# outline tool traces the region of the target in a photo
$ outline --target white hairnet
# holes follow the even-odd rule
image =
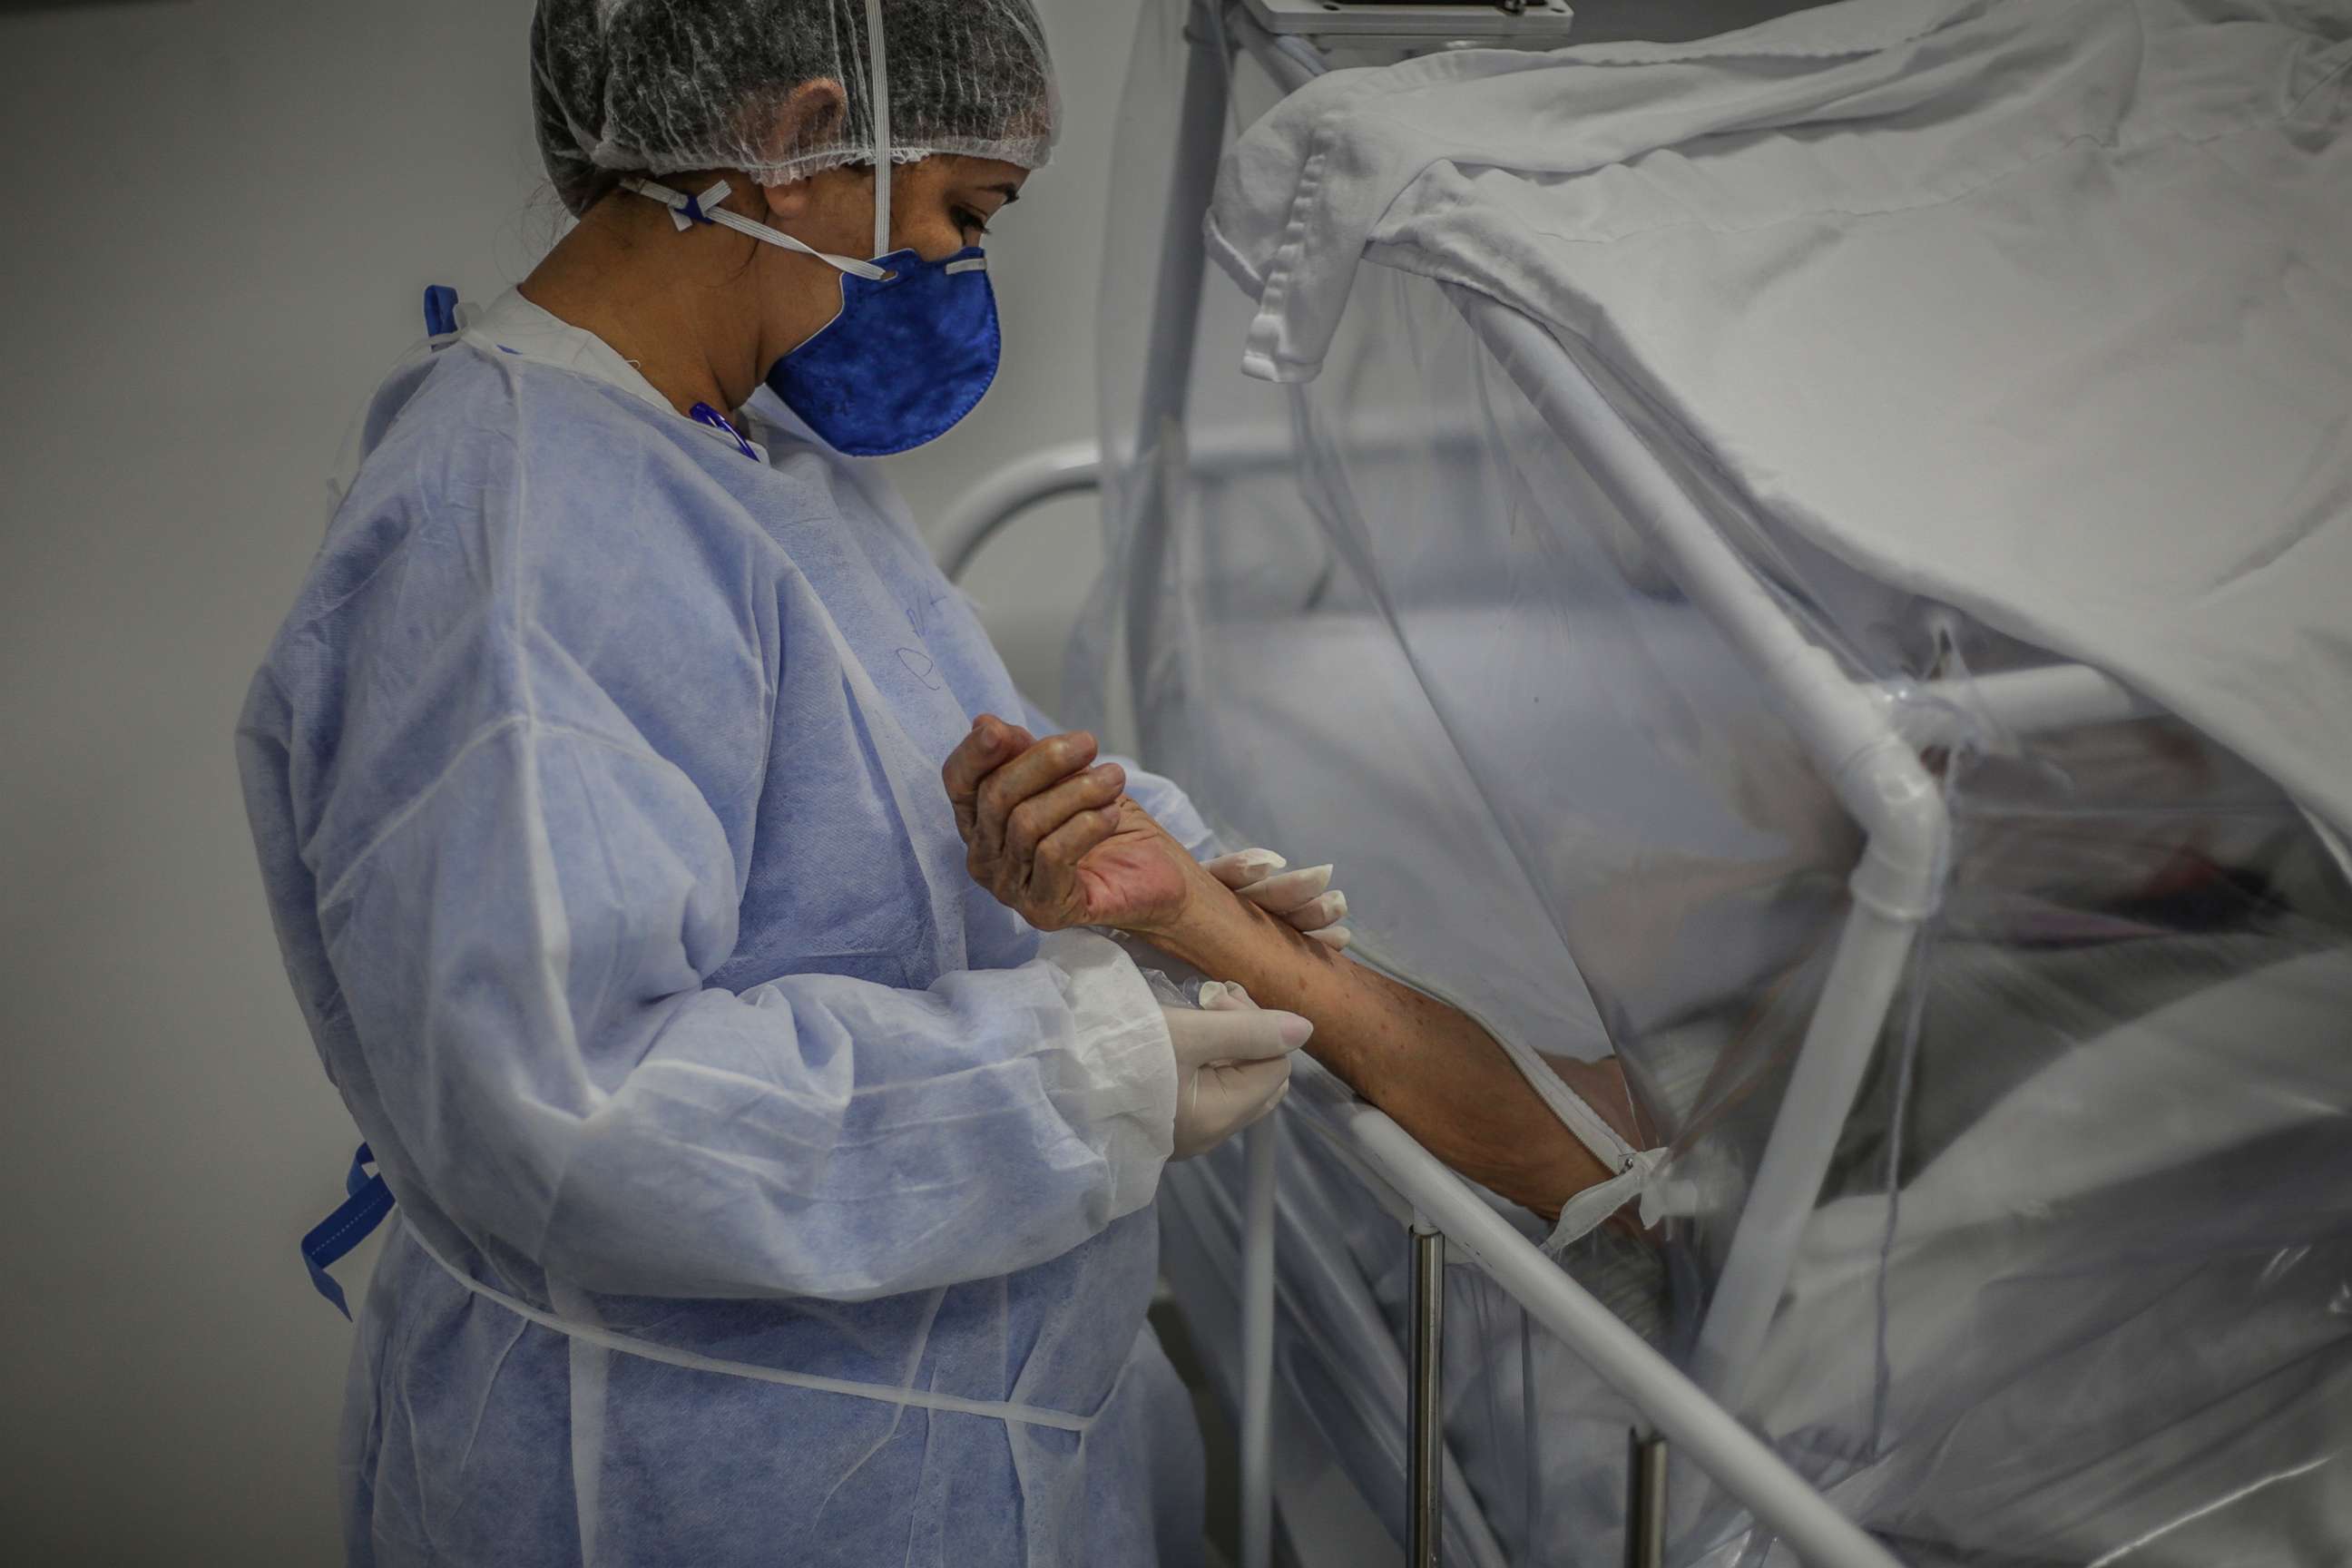
[[[843,164],[875,163],[877,142],[887,138],[894,163],[945,153],[988,157],[1034,169],[1049,158],[1059,111],[1043,27],[1029,0],[540,0],[532,28],[534,107],[542,157],[559,194],[572,213],[583,213],[626,174],[740,169],[763,184],[780,184]],[[794,135],[778,112],[798,87],[824,79],[839,84],[846,111]],[[877,137],[867,38],[869,15],[879,15],[887,70],[887,116]]]

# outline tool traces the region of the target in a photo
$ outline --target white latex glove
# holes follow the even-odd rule
[[[1345,893],[1330,888],[1334,868],[1330,864],[1286,872],[1287,860],[1269,849],[1251,848],[1207,861],[1204,868],[1240,897],[1335,951],[1343,951],[1352,941],[1352,932],[1340,923],[1349,910]]]
[[[1184,1160],[1204,1153],[1268,1114],[1288,1092],[1291,1055],[1312,1036],[1312,1024],[1297,1015],[1261,1009],[1238,987],[1210,981],[1202,987],[1200,1008],[1163,1008],[1176,1058],[1179,1088],[1171,1159]]]

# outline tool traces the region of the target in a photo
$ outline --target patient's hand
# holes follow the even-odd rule
[[[1026,731],[984,717],[942,770],[975,879],[1041,929],[1093,923],[1126,929],[1210,977],[1242,985],[1263,1005],[1297,1013],[1316,1025],[1309,1052],[1453,1168],[1550,1219],[1572,1195],[1616,1173],[1585,1149],[1544,1103],[1489,1033],[1462,1012],[1353,962],[1220,882],[1138,805],[1124,798],[1120,769],[1094,767],[1094,740],[1078,734],[1035,742]],[[1598,1081],[1575,1085],[1582,1094],[1623,1085],[1612,1068],[1577,1066]],[[1598,1107],[1613,1121],[1613,1093]]]
[[[1147,935],[1179,924],[1193,899],[1216,884],[1192,856],[1124,793],[1125,772],[1115,764],[1093,765],[1097,750],[1093,737],[1079,732],[1036,741],[1027,731],[984,715],[949,760],[942,773],[974,880],[1041,931],[1099,924]]]

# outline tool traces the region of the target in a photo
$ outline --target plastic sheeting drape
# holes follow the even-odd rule
[[[2050,660],[1940,605],[1890,592],[1782,532],[1675,442],[1676,478],[1809,640],[1885,693],[1949,813],[1947,861],[1760,1352],[1738,1373],[1737,1412],[1906,1562],[1940,1564],[2316,1563],[2352,1560],[2352,904],[2337,861],[2277,788],[2192,730],[2164,717],[2021,736],[1969,697],[1979,678]],[[1861,836],[1770,689],[1513,381],[1441,286],[1367,266],[1323,376],[1284,389],[1238,374],[1244,300],[1213,272],[1202,289],[1190,385],[1171,418],[1145,419],[1155,298],[1176,174],[1185,6],[1147,6],[1124,105],[1101,327],[1110,570],[1071,661],[1083,721],[1131,731],[1146,763],[1181,780],[1221,831],[1344,865],[1365,950],[1542,1056],[1619,1055],[1671,1146],[1658,1246],[1592,1237],[1561,1262],[1673,1355],[1690,1356],[1848,911]],[[1616,1553],[1627,1410],[1473,1267],[1449,1283],[1448,1549],[1458,1562],[1594,1563]],[[1402,1531],[1405,1246],[1394,1225],[1311,1136],[1288,1139],[1282,1199],[1282,1396],[1393,1534]],[[1230,1332],[1238,1163],[1171,1172],[1170,1275],[1210,1344]],[[1675,1561],[1749,1564],[1789,1560],[1732,1504],[1677,1470]],[[1279,90],[1244,59],[1232,77],[1229,132]]]

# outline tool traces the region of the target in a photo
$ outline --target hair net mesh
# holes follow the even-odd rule
[[[877,162],[866,0],[539,0],[531,35],[535,116],[542,157],[560,196],[574,214],[583,213],[626,174],[740,169],[763,184],[780,184],[840,165]],[[1059,109],[1043,29],[1030,0],[882,0],[891,158],[901,163],[941,153],[989,157],[1033,168],[1047,161],[1055,137]],[[817,80],[838,84],[845,110],[794,132],[782,111],[796,89]]]

